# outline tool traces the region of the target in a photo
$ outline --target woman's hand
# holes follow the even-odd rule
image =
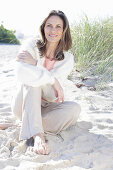
[[[55,83],[52,85],[55,92],[56,98],[57,98],[56,103],[60,102],[60,101],[64,102],[64,95],[63,90],[60,84],[56,78],[55,79]]]
[[[37,64],[37,60],[33,58],[31,54],[27,51],[23,51],[20,53],[19,54],[17,57],[16,61],[28,63],[27,64],[35,65],[34,66]]]

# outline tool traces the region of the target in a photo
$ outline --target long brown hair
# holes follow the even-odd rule
[[[69,24],[68,20],[66,16],[62,11],[52,10],[49,14],[44,20],[40,27],[40,31],[42,39],[43,40],[38,40],[37,42],[37,46],[39,50],[40,56],[44,56],[46,51],[46,45],[47,41],[45,36],[44,29],[46,22],[51,16],[56,16],[60,17],[63,21],[63,33],[62,38],[59,42],[59,43],[55,52],[55,54],[54,58],[57,60],[63,60],[64,58],[63,50],[64,51],[68,51],[70,48],[72,44],[72,41],[70,31]]]

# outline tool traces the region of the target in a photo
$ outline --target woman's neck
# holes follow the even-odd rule
[[[46,54],[45,55],[46,57],[51,59],[54,58],[55,52],[56,49],[58,44],[54,43],[47,43],[46,48]]]

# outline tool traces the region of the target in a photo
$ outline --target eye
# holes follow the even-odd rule
[[[52,27],[52,25],[48,24],[47,23],[46,27]]]
[[[59,28],[61,28],[61,26],[59,25],[56,26]]]
[[[57,25],[56,28],[61,29],[62,29],[61,25]]]

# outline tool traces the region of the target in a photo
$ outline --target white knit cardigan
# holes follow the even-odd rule
[[[54,78],[58,79],[58,80],[63,87],[63,83],[67,78],[67,77],[71,72],[74,66],[74,57],[71,53],[67,52],[64,52],[64,59],[60,61],[56,61],[52,70],[48,71],[47,69],[43,67],[44,59],[46,58],[40,58],[39,52],[37,47],[36,46],[36,40],[35,38],[31,38],[26,40],[22,43],[20,50],[21,53],[23,50],[27,50],[33,57],[34,58],[38,60],[37,65],[38,66],[34,66],[23,62],[16,62],[16,72],[18,83],[19,81],[22,85],[23,84],[34,87],[38,87],[48,85],[46,84],[53,85],[54,83]]]

